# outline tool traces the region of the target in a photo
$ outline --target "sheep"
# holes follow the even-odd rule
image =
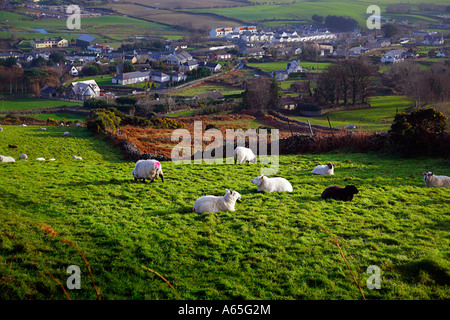
[[[331,198],[335,200],[347,201],[351,201],[353,199],[354,195],[358,193],[360,191],[353,185],[348,185],[344,188],[339,186],[331,186],[325,189],[322,194],[321,196],[324,200],[325,199]]]
[[[258,187],[258,191],[273,192],[292,192],[293,188],[289,181],[284,178],[278,177],[270,178],[263,175],[253,178],[252,183],[254,184]]]
[[[76,160],[82,160],[82,157],[76,156],[71,157]]]
[[[132,172],[135,181],[141,178],[144,183],[146,178],[152,183],[155,178],[160,177],[163,183],[164,181],[162,167],[160,162],[156,160],[150,159],[148,160],[138,160],[135,165],[135,167]]]
[[[44,127],[40,127],[39,129],[43,131],[46,131],[48,129]]]
[[[3,131],[3,127],[0,126],[0,132],[2,132]]]
[[[67,131],[63,133],[65,137],[66,136],[69,136],[69,132]]]
[[[57,159],[52,158],[47,161],[55,161]]]
[[[7,156],[0,155],[0,162],[15,162],[15,159],[11,157]]]
[[[27,125],[25,124],[21,124],[20,127],[27,127]]]
[[[235,163],[241,164],[246,162],[247,161],[250,163],[256,163],[257,159],[256,155],[255,155],[251,149],[244,147],[237,147],[234,151],[234,159]]]
[[[23,160],[27,160],[28,158],[27,154],[21,154],[19,157],[19,159]]]
[[[317,165],[312,171],[312,173],[320,175],[334,175],[334,165],[331,163],[329,163],[325,165]]]
[[[76,127],[82,127],[82,124],[78,123],[76,123]]]
[[[434,173],[430,172],[425,173],[424,171],[424,177],[425,185],[428,187],[450,187],[450,177],[441,175],[441,176],[434,175]]]
[[[220,197],[209,195],[198,198],[195,202],[193,208],[193,212],[198,213],[212,212],[227,211],[236,211],[235,207],[236,201],[241,199],[241,195],[236,191],[225,189],[227,191],[223,197]]]
[[[45,158],[41,157],[38,157],[38,159],[37,157],[35,161],[45,161]]]

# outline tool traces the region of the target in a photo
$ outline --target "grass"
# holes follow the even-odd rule
[[[235,89],[223,86],[209,85],[203,85],[201,86],[189,87],[186,89],[174,92],[173,95],[180,96],[194,96],[198,94],[206,93],[211,92],[214,90],[220,91],[224,96],[230,95],[239,94],[243,92],[243,90],[239,89]]]
[[[125,161],[118,150],[92,135],[84,128],[50,127],[44,132],[35,127],[4,126],[0,153],[16,157],[21,153],[28,153],[30,160],[0,164],[0,193],[2,197],[0,213],[0,297],[4,300],[67,300],[66,295],[57,282],[65,284],[69,275],[65,272],[71,264],[81,268],[81,290],[66,290],[72,300],[97,300],[83,256],[89,263],[93,278],[103,300],[160,300],[181,298],[186,300],[237,299],[301,300],[306,299],[361,299],[361,294],[351,278],[338,249],[324,230],[337,239],[353,272],[360,268],[362,289],[366,299],[419,300],[450,299],[449,228],[449,195],[446,189],[425,188],[422,177],[423,169],[449,175],[448,163],[441,159],[401,159],[386,155],[337,153],[281,156],[279,173],[294,185],[294,193],[260,194],[250,180],[260,174],[260,165],[177,165],[171,162],[163,162],[165,180],[147,184],[133,182],[131,172],[135,164]],[[243,199],[236,204],[237,211],[199,214],[191,212],[195,199],[206,194],[223,195],[226,188],[239,191]],[[320,194],[326,186],[356,184],[360,192],[351,203],[320,200]],[[381,267],[381,290],[368,290],[366,270],[371,264]],[[336,165],[335,176],[311,176],[313,166],[330,161]],[[56,158],[54,162],[35,162],[35,157]],[[83,156],[83,161],[72,160],[72,155]],[[16,144],[18,149],[8,149],[7,144]],[[62,137],[66,129],[72,134],[68,137]]]
[[[79,102],[65,101],[44,99],[27,98],[18,98],[14,99],[0,99],[0,113],[5,113],[10,111],[28,109],[33,109],[47,107],[54,107],[66,105],[67,106],[77,106],[83,104]]]
[[[400,112],[406,111],[414,106],[414,102],[405,97],[399,96],[375,96],[370,99],[371,109],[366,109],[347,111],[343,111],[331,112],[326,115],[318,117],[306,117],[294,116],[290,118],[304,122],[310,121],[311,124],[326,126],[329,126],[327,116],[329,117],[332,126],[336,128],[346,128],[348,124],[355,124],[358,129],[373,131],[386,131],[389,129],[393,119],[397,110]]]
[[[60,121],[62,121],[64,117],[67,121],[86,121],[86,116],[78,115],[69,113],[59,112],[57,113],[46,113],[34,115],[26,115],[29,117],[35,118],[41,120],[46,120],[50,118]]]
[[[262,71],[269,72],[269,73],[275,70],[278,70],[285,69],[288,63],[292,62],[292,60],[288,61],[267,62],[259,63],[248,63],[249,66],[252,67],[260,68]],[[320,72],[324,70],[329,67],[332,63],[324,62],[316,62],[300,61],[300,65],[304,68],[308,69],[308,72]],[[314,70],[311,69],[314,68]]]

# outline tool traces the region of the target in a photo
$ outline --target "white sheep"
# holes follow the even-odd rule
[[[263,175],[253,178],[252,183],[254,184],[258,187],[258,191],[273,192],[292,192],[293,188],[289,181],[284,178],[278,177],[270,178]]]
[[[65,133],[64,131],[64,136],[69,136],[69,132],[67,130]]]
[[[2,132],[3,131],[3,127],[0,126],[0,132]]]
[[[312,173],[320,175],[334,175],[334,165],[331,163],[329,163],[325,165],[319,165],[315,167],[312,171]]]
[[[71,157],[76,160],[83,160],[82,157],[76,156]]]
[[[450,177],[441,175],[441,176],[434,175],[432,172],[426,172],[428,173],[423,172],[424,176],[425,185],[428,187],[450,187]]]
[[[15,162],[15,159],[11,157],[7,156],[0,155],[0,162]]]
[[[241,164],[246,162],[247,161],[250,163],[256,163],[257,159],[256,155],[255,155],[251,149],[244,147],[237,147],[234,151],[234,159],[235,163]]]
[[[156,160],[150,159],[148,160],[138,160],[135,165],[135,167],[132,171],[135,181],[141,178],[144,183],[146,178],[152,182],[155,178],[160,177],[162,181],[164,183],[162,167],[160,162]]]
[[[241,195],[238,192],[226,189],[226,194],[222,197],[220,197],[209,195],[198,198],[195,202],[193,208],[193,212],[200,213],[208,212],[231,211],[236,211],[235,207],[236,201],[241,199]]]
[[[76,123],[76,127],[82,127],[82,124],[78,123]]]
[[[50,159],[48,160],[50,161],[55,161],[57,159],[52,158]]]
[[[35,161],[45,161],[45,158],[41,157],[38,157],[38,159],[37,157]]]
[[[46,131],[48,129],[44,127],[40,127],[39,129],[43,131]]]
[[[21,124],[20,127],[27,127],[27,125],[25,124]]]
[[[27,154],[21,154],[19,157],[19,159],[23,160],[27,160],[28,158]]]

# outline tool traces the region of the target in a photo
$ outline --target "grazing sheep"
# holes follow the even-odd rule
[[[359,192],[357,188],[353,185],[347,185],[345,188],[337,186],[331,186],[325,189],[322,194],[321,196],[324,200],[325,199],[331,198],[335,200],[347,201],[351,201],[353,199],[354,195],[358,193]]]
[[[19,157],[19,159],[24,160],[28,159],[28,158],[27,154],[21,154]]]
[[[160,162],[156,160],[151,159],[149,160],[138,160],[135,165],[135,167],[132,172],[134,177],[135,182],[136,181],[141,178],[144,183],[147,178],[150,182],[154,182],[152,181],[159,176],[164,183],[162,167]]]
[[[434,175],[432,172],[425,173],[424,171],[424,177],[425,185],[428,187],[450,187],[450,177],[441,175],[441,176]]]
[[[234,151],[234,159],[235,163],[241,164],[246,162],[247,161],[250,163],[256,163],[257,159],[256,155],[255,155],[251,149],[244,147],[237,147]]]
[[[39,129],[43,131],[46,131],[48,129],[44,127],[40,127]]]
[[[262,175],[258,177],[257,177],[252,180],[252,183],[256,185],[258,187],[258,191],[273,192],[292,192],[293,188],[289,181],[284,178],[278,177],[270,178],[263,175]]]
[[[315,167],[312,171],[312,173],[320,175],[334,175],[334,165],[331,163],[326,164],[328,165],[319,165]]]
[[[195,202],[193,208],[193,212],[200,213],[210,212],[229,211],[235,211],[235,205],[236,201],[241,199],[241,195],[238,192],[226,189],[226,194],[222,197],[213,196],[209,195],[198,198]]]
[[[71,157],[76,160],[82,160],[82,157],[76,156]]]
[[[20,127],[27,127],[27,125],[25,124],[21,124]]]
[[[37,157],[35,161],[45,161],[45,158],[41,157],[38,157],[38,159]]]
[[[69,132],[65,131],[67,132],[64,132],[64,136],[69,136]]]
[[[0,126],[0,132],[2,132],[3,131],[3,127]]]
[[[15,162],[15,159],[11,157],[7,156],[0,155],[0,162]]]
[[[50,161],[55,161],[57,159],[52,158],[50,159],[48,160]]]

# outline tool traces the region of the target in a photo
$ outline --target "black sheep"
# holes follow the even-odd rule
[[[337,186],[331,186],[325,189],[322,194],[321,197],[324,199],[331,198],[337,200],[346,201],[350,201],[353,199],[354,195],[358,193],[359,192],[357,188],[353,185],[347,185],[345,188]]]

